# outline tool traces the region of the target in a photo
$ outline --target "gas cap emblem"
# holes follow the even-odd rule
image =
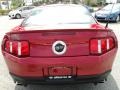
[[[62,41],[58,41],[54,42],[52,46],[52,51],[55,53],[53,54],[60,55],[61,55],[65,53],[67,49],[66,43]]]

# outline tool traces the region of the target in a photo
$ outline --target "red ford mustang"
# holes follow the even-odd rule
[[[62,5],[49,5],[41,7],[34,9],[29,17],[24,20],[21,24],[5,35],[2,44],[2,52],[10,73],[14,81],[19,84],[25,85],[29,84],[58,83],[71,83],[75,82],[84,83],[95,83],[104,82],[107,78],[111,71],[116,54],[117,50],[117,40],[115,35],[112,30],[101,25],[96,21],[85,7],[81,5],[67,4],[69,5],[60,4]]]

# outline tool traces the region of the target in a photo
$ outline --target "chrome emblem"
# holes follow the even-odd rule
[[[52,52],[53,50],[54,54],[59,55],[61,55],[65,53],[67,49],[67,47],[65,43],[66,42],[61,41],[58,41],[54,42],[52,46]]]

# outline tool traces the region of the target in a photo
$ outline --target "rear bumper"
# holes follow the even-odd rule
[[[73,84],[80,83],[98,83],[103,82],[106,78],[107,80],[108,75],[110,74],[111,70],[110,70],[108,71],[107,71],[104,73],[97,75],[82,76],[74,76],[70,79],[63,79],[51,80],[47,78],[49,77],[43,77],[45,78],[41,77],[43,78],[39,77],[35,78],[31,77],[32,78],[28,77],[30,78],[26,77],[23,77],[17,76],[11,73],[10,73],[14,81],[16,82],[16,81],[22,84],[71,84],[75,83]]]
[[[112,70],[112,66],[116,55],[117,49],[118,48],[114,48],[114,49],[102,55],[98,56],[91,56],[93,55],[86,56],[68,57],[54,57],[49,58],[37,57],[32,57],[20,58],[7,53],[3,51],[3,55],[7,64],[9,71],[10,72],[15,75],[17,76],[24,77],[31,77],[35,78],[40,77],[46,77],[54,75],[56,73],[55,75],[63,75],[63,77],[65,72],[68,76],[68,72],[70,76],[84,76],[99,75],[106,72],[107,71]],[[66,68],[66,72],[60,70],[60,74],[57,74],[56,72],[50,71],[50,68],[54,68],[55,67],[68,67],[72,69],[68,70]],[[70,73],[71,71],[71,75]],[[61,73],[62,72],[64,73]],[[51,73],[53,74],[50,74]]]

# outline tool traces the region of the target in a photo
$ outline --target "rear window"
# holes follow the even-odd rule
[[[39,9],[33,11],[30,17],[27,18],[23,21],[22,26],[25,26],[23,27],[28,26],[26,27],[31,26],[37,26],[55,24],[53,25],[58,24],[90,24],[95,23],[95,20],[94,19],[87,9],[81,6],[82,7],[50,7]]]

